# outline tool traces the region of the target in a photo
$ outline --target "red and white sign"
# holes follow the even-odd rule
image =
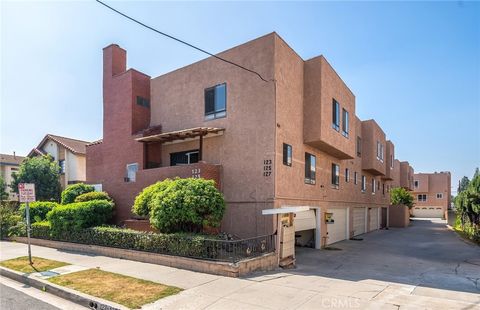
[[[19,183],[18,187],[19,191],[19,198],[20,202],[34,202],[35,200],[35,184],[31,183]]]

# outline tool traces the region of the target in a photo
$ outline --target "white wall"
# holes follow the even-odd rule
[[[56,161],[58,161],[59,157],[59,153],[58,155],[59,149],[57,143],[51,140],[47,140],[44,144],[43,148],[43,151],[51,155],[55,160]]]
[[[81,155],[76,155],[71,152],[67,150],[66,153],[66,167],[65,167],[68,180],[66,181],[86,181],[86,157]]]

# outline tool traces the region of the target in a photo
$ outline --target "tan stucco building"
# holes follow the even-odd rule
[[[414,174],[414,184],[412,193],[415,199],[415,205],[412,211],[413,216],[422,218],[446,218],[446,213],[451,203],[451,174],[448,172],[422,173]]]
[[[52,156],[55,161],[60,165],[60,183],[63,190],[69,185],[86,181],[86,146],[89,142],[50,134],[47,134],[42,140],[37,147],[33,149],[28,155],[27,157],[40,156],[48,154]]]
[[[87,146],[87,183],[100,184],[117,202],[116,223],[128,223],[133,216],[130,211],[135,197],[143,187],[168,177],[201,177],[215,179],[227,202],[227,209],[221,229],[243,238],[274,233],[277,223],[273,215],[262,215],[262,210],[290,206],[309,206],[311,211],[296,214],[297,243],[323,246],[377,229],[388,224],[389,189],[394,185],[408,187],[413,175],[413,168],[395,159],[395,147],[375,120],[359,120],[355,112],[355,96],[323,55],[305,61],[274,32],[223,52],[218,55],[257,72],[260,76],[211,57],[155,78],[126,67],[126,51],[116,44],[104,48],[103,89],[104,124],[103,139]]]
[[[18,194],[17,194],[11,190],[10,186],[13,180],[12,174],[18,172],[21,163],[25,157],[19,156],[14,153],[13,155],[5,154],[0,154],[0,176],[4,179],[6,186],[6,190],[9,195],[8,200],[14,201],[18,201]]]

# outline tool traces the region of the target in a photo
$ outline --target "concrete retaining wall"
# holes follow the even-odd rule
[[[219,262],[168,255],[116,248],[99,246],[56,241],[41,239],[31,238],[31,244],[70,251],[76,251],[86,253],[130,260],[161,265],[212,274],[233,277],[239,277],[255,271],[267,271],[276,269],[278,267],[276,254],[272,253],[266,254],[260,257],[253,258],[234,263]],[[14,237],[10,239],[22,243],[27,243],[27,238],[23,237]]]

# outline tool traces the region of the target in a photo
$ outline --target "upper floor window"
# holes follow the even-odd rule
[[[385,183],[383,183],[382,186],[382,194],[385,195]]]
[[[347,184],[350,180],[350,175],[349,171],[350,172],[348,168],[346,168],[345,171],[345,182],[347,182]]]
[[[332,175],[331,176],[331,181],[332,185],[334,185],[338,186],[339,184],[339,177],[340,169],[339,165],[332,163],[331,170]]]
[[[349,134],[349,112],[344,109],[342,109],[342,135],[348,138]]]
[[[383,144],[380,143],[380,141],[377,141],[377,159],[381,161],[382,163],[384,159],[384,149]]]
[[[338,131],[339,131],[340,125],[340,107],[338,102],[334,99],[333,98],[332,105],[332,128],[333,128]]]
[[[357,156],[360,157],[361,157],[362,149],[362,140],[361,138],[357,136],[356,146]]]
[[[362,175],[362,181],[361,188],[362,192],[365,192],[366,190],[366,176]]]
[[[427,201],[427,195],[425,194],[420,194],[418,195],[417,196],[417,200],[419,201],[423,201],[423,202]]]
[[[394,156],[392,153],[390,156],[390,166],[392,170],[394,167]]]
[[[372,179],[372,193],[373,195],[376,191],[376,180],[374,179]]]
[[[65,160],[59,160],[58,162],[60,169],[60,173],[63,174],[65,173]]]
[[[436,196],[437,199],[443,199],[443,193],[437,193]]]
[[[305,153],[305,183],[310,184],[315,184],[316,170],[316,158],[313,154]]]
[[[126,165],[126,173],[125,182],[135,182],[136,180],[136,174],[138,170],[138,163],[132,163]]]
[[[418,188],[419,186],[419,182],[420,181],[416,180],[414,182],[414,188]]]
[[[205,89],[205,120],[208,120],[225,117],[226,115],[226,83],[222,83],[224,84],[217,85],[213,87]]]
[[[357,184],[357,180],[358,174],[355,170],[354,175],[354,184],[356,185]]]
[[[140,96],[138,96],[137,95],[136,100],[137,105],[138,105],[149,108],[150,106],[150,101],[147,99]]]
[[[284,143],[283,144],[283,164],[287,166],[292,166],[292,146],[288,144]]]

